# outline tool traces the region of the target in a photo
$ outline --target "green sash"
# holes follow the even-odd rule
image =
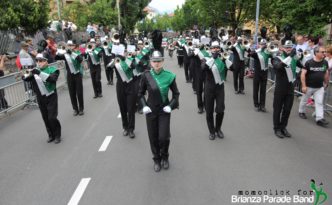
[[[176,76],[175,74],[162,68],[161,72],[158,75],[152,68],[150,71],[151,75],[157,84],[161,95],[163,103],[168,103],[168,94],[169,88]]]

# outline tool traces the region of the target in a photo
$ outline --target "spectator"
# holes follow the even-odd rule
[[[328,69],[328,61],[324,60],[326,52],[325,47],[319,46],[314,48],[314,58],[307,61],[304,67],[301,72],[302,91],[304,94],[301,100],[299,108],[299,116],[303,119],[307,119],[305,112],[305,106],[308,99],[312,94],[314,96],[315,106],[316,124],[323,127],[327,126],[328,122],[324,118],[323,100],[324,98],[324,89],[328,86],[329,82]]]
[[[21,45],[21,49],[19,53],[20,64],[24,67],[29,67],[30,65],[30,67],[35,65],[34,61],[32,57],[29,53],[29,44],[25,43],[27,42],[22,42]]]
[[[0,89],[0,111],[4,109],[7,109],[9,107],[7,102],[5,98],[5,93],[3,89]],[[7,59],[6,55],[1,56],[0,54],[0,77],[4,76],[4,74],[5,68],[4,63]]]
[[[54,36],[50,34],[47,37],[47,46],[49,49],[53,59],[55,58],[57,50],[57,45],[54,39]]]

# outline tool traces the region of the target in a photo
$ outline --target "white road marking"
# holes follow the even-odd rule
[[[111,139],[114,137],[112,136],[106,136],[106,137],[101,146],[100,147],[98,152],[102,152],[106,151],[106,150],[108,146],[111,141]]]
[[[91,179],[92,178],[82,178],[79,184],[71,198],[67,205],[77,205],[79,202],[83,194]]]

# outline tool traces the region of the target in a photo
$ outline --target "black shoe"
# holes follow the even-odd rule
[[[282,132],[280,131],[282,130],[275,130],[275,135],[280,138],[284,138],[284,136]]]
[[[55,138],[54,142],[55,144],[59,144],[61,142],[61,138]]]
[[[328,122],[324,119],[320,119],[322,120],[319,120],[315,123],[319,126],[325,127],[330,123]]]
[[[246,93],[242,90],[241,90],[237,93],[244,95]]]
[[[96,95],[93,97],[94,99],[98,98],[98,95]]]
[[[131,138],[135,138],[135,135],[133,131],[129,131],[128,134],[129,137]]]
[[[261,107],[258,109],[262,112],[266,112],[266,108],[265,107]]]
[[[216,132],[217,137],[223,139],[224,137],[224,135],[222,131],[220,130]]]
[[[123,136],[128,136],[129,134],[130,133],[126,130],[123,131]]]
[[[166,170],[169,168],[169,163],[168,159],[165,159],[161,161],[161,167]]]
[[[52,137],[49,137],[47,141],[47,143],[50,143],[54,141],[56,139]]]
[[[214,140],[215,138],[215,134],[214,133],[210,133],[209,138],[210,140]]]
[[[99,92],[98,97],[102,98],[100,97],[103,97],[102,93],[100,93]]]
[[[235,94],[239,94],[239,91],[235,90],[234,92]]]
[[[284,136],[285,137],[290,138],[291,136],[291,135],[287,130],[286,128],[285,128],[281,130],[281,132]]]
[[[76,109],[75,111],[74,109],[73,116],[77,116],[79,113]]]
[[[307,117],[305,113],[299,113],[299,117],[303,119],[307,119]]]
[[[204,112],[203,108],[198,108],[198,113],[201,114]]]
[[[84,115],[84,111],[82,110],[80,111],[79,111],[78,115],[80,115],[80,116]]]
[[[107,85],[111,85],[111,82],[109,81],[108,80]]]
[[[110,81],[110,85],[113,85],[113,81]]]
[[[160,162],[155,162],[154,165],[154,171],[156,172],[160,172],[161,168],[161,166]]]
[[[143,114],[143,110],[141,109],[137,111],[139,114]]]

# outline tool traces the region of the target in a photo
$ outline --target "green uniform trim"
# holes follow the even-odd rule
[[[120,65],[123,71],[127,77],[128,79],[132,79],[133,77],[133,73],[131,68],[129,68],[128,63],[127,65],[126,61],[121,60],[120,63]]]
[[[158,75],[152,68],[150,71],[151,74],[153,78],[156,82],[158,86],[160,93],[161,94],[163,103],[169,103],[168,96],[169,88],[176,76],[175,74],[169,71],[162,68],[162,69]]]
[[[293,58],[295,57],[291,57],[291,62],[290,67],[292,71],[293,77],[294,80],[296,77],[296,69],[297,65],[296,67],[297,61],[297,60]],[[284,52],[281,56],[283,60],[284,59],[288,57],[286,56],[285,56]]]
[[[51,92],[55,90],[56,88],[56,83],[50,82],[43,82],[48,92]],[[52,67],[41,68],[40,71],[49,75],[55,72],[56,70],[57,72],[57,68],[50,66]]]
[[[224,62],[219,58],[216,58],[215,60],[215,64],[219,72],[219,74],[221,78],[221,80],[225,81],[226,79],[226,74],[225,70],[226,71]]]

